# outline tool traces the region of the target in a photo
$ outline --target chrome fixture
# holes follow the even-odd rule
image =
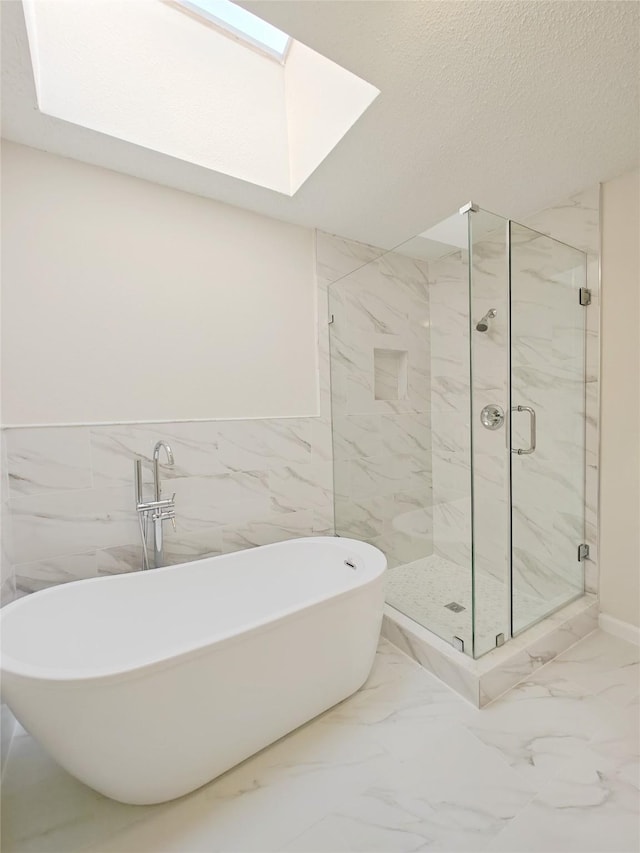
[[[482,409],[480,416],[481,421],[484,427],[490,430],[497,430],[503,425],[505,418],[504,410],[500,406],[493,404],[489,404]]]
[[[493,308],[488,311],[476,325],[476,330],[480,332],[486,332],[489,327],[489,320],[494,319],[497,314],[497,310]]]
[[[590,556],[590,546],[585,543],[581,543],[578,547],[578,561],[588,560]]]
[[[159,462],[160,450],[164,449],[167,459],[167,465],[174,466],[174,457],[170,446],[162,440],[156,443],[153,453],[153,499],[149,501],[144,500],[143,492],[142,457],[134,459],[134,472],[136,504],[142,542],[143,554],[143,569],[149,569],[148,543],[151,523],[153,524],[153,567],[157,568],[164,565],[164,534],[163,525],[164,521],[170,520],[175,531],[175,491],[170,499],[162,499]]]
[[[521,455],[527,455],[533,453],[536,448],[536,414],[533,408],[526,406],[519,405],[512,408],[512,412],[525,412],[529,414],[530,422],[530,444],[528,448],[512,448],[512,452]]]

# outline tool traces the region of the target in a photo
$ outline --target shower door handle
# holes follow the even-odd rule
[[[530,444],[528,448],[512,448],[512,452],[521,455],[525,455],[533,453],[536,448],[536,414],[534,409],[528,406],[523,406],[519,405],[512,408],[512,412],[528,412],[530,419]]]

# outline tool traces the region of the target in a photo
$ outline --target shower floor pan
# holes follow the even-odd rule
[[[468,567],[463,567],[439,555],[433,554],[417,560],[388,569],[386,601],[393,607],[446,640],[453,643],[455,637],[463,641],[466,650],[472,647],[472,609],[470,573]],[[483,653],[495,646],[496,626],[504,626],[509,624],[508,589],[502,581],[486,573],[476,586],[476,603],[477,613],[475,626],[476,646]],[[582,594],[561,577],[557,576],[551,582],[548,578],[543,596],[514,587],[514,605],[520,625],[534,625],[545,613],[550,614]]]
[[[382,628],[383,636],[477,707],[485,706],[528,677],[535,671],[597,628],[598,620],[598,601],[595,595],[585,594],[507,642],[476,660],[458,651],[450,644],[389,604],[385,605]],[[451,613],[452,621],[464,615],[446,611]]]

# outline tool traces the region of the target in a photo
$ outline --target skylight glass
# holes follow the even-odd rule
[[[236,38],[284,62],[291,40],[288,35],[230,0],[173,0],[174,4],[187,12],[219,27]]]

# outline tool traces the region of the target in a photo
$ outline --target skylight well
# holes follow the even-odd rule
[[[290,196],[301,187],[380,93],[373,85],[228,0],[137,0],[133,2],[105,2],[101,0],[23,0],[38,106],[43,113],[169,157]]]
[[[226,34],[284,63],[292,40],[288,35],[230,0],[164,0],[169,4],[188,14],[220,29]]]

